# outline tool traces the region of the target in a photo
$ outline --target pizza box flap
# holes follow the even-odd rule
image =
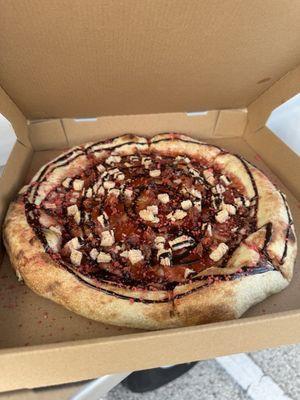
[[[273,110],[274,110],[300,92],[300,65],[274,84],[249,105],[247,111],[248,122],[243,137],[255,150],[264,160],[274,173],[279,177],[298,199],[300,199],[300,156],[288,146],[275,134],[271,130],[267,128],[267,121]]]
[[[0,48],[2,61],[0,65],[0,84],[11,98],[29,119],[153,113],[238,108],[243,108],[299,63],[300,15],[300,2],[296,0],[275,2],[271,0],[246,2],[231,0],[225,2],[200,0],[161,2],[130,0],[116,2],[91,0],[87,4],[79,0],[56,0],[49,2],[30,0],[24,2],[15,1],[2,1],[0,21],[1,27]]]
[[[0,113],[10,122],[17,137],[20,142],[25,145],[31,148],[31,145],[27,123],[27,121],[25,117],[11,99],[0,86]]]

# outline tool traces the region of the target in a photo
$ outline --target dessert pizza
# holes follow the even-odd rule
[[[190,325],[240,317],[252,305],[285,288],[291,280],[296,252],[296,243],[291,215],[285,197],[262,172],[238,155],[234,155],[216,146],[203,143],[181,134],[168,133],[157,135],[150,139],[129,135],[76,147],[58,157],[40,169],[29,184],[22,189],[17,198],[10,206],[4,226],[4,241],[17,276],[37,293],[58,303],[83,316],[106,323],[148,329],[154,329]]]

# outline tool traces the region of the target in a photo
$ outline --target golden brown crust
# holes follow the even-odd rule
[[[290,213],[284,197],[262,172],[238,157],[224,152],[215,146],[209,145],[179,134],[160,134],[152,138],[149,146],[146,138],[130,135],[125,135],[114,140],[115,151],[124,154],[132,154],[139,150],[143,152],[149,149],[162,155],[176,155],[185,154],[217,167],[230,176],[239,180],[244,188],[245,196],[251,199],[258,196],[257,222],[257,231],[244,240],[229,260],[224,270],[226,274],[232,274],[256,255],[250,245],[255,244],[260,251],[267,238],[267,225],[271,226],[271,236],[267,243],[267,252],[277,270],[249,276],[244,276],[228,281],[224,280],[208,284],[205,280],[175,287],[174,292],[160,291],[134,291],[129,288],[118,287],[109,283],[101,283],[98,289],[81,280],[69,271],[61,267],[49,256],[29,225],[25,215],[24,204],[21,196],[9,207],[3,230],[5,244],[13,266],[18,276],[22,277],[27,285],[40,295],[50,299],[81,315],[101,322],[145,329],[159,329],[225,320],[239,317],[251,306],[286,287],[291,279],[297,247],[293,226],[290,226]],[[42,186],[39,193],[42,197],[51,189],[51,185],[62,181],[65,176],[74,175],[85,166],[85,156],[80,154],[82,148],[91,148],[101,155],[111,147],[112,142],[98,143],[75,148],[79,156],[66,168],[59,169],[51,178],[50,184]],[[213,267],[209,269],[210,275],[220,274],[220,268]],[[52,169],[47,165],[43,170],[46,174]],[[113,291],[116,295],[108,293]]]
[[[280,271],[270,271],[260,274],[245,276],[241,276],[229,281],[223,280],[219,280],[211,284],[210,279],[196,282],[183,286],[179,286],[174,289],[174,294],[175,298],[174,303],[176,314],[184,325],[193,325],[238,318],[252,306],[262,301],[269,296],[282,290],[288,285],[289,282]],[[209,272],[210,276],[216,275],[223,276],[230,274],[234,274],[242,265],[248,265],[252,257],[251,251],[245,245],[241,245],[235,252],[229,260],[226,268],[211,268],[197,275],[204,277]],[[295,256],[294,249],[289,246],[289,252],[283,267],[287,269],[293,268]],[[184,296],[180,297],[184,292]],[[254,236],[257,232],[251,235]]]
[[[206,162],[208,166],[215,161],[214,160],[221,151],[218,147],[201,142],[197,140],[181,134],[176,134],[168,133],[154,136],[151,141],[149,147],[150,151],[157,152],[162,155],[170,156],[171,155],[173,156],[185,154],[196,159]]]
[[[248,164],[256,183],[259,198],[257,214],[257,222],[258,228],[271,223],[271,237],[266,249],[269,256],[273,262],[280,270],[286,278],[290,281],[292,277],[293,269],[293,263],[292,259],[296,258],[297,246],[293,224],[291,224],[291,213],[288,205],[285,199],[285,195],[275,188],[271,181],[259,170],[252,165]],[[287,252],[285,263],[282,263],[285,253],[285,248]]]
[[[217,156],[214,161],[214,166],[218,167],[223,173],[242,184],[244,191],[245,195],[249,198],[253,198],[256,194],[251,181],[251,178],[243,162],[243,158],[239,158],[235,155],[227,153],[222,153]]]
[[[231,281],[218,281],[206,287],[197,290],[198,282],[188,286],[191,293],[179,298],[175,297],[174,304],[176,314],[183,325],[193,325],[232,319],[238,318],[253,305],[262,301],[269,296],[282,290],[289,284],[279,271],[270,271],[265,273],[248,276],[244,276]],[[176,287],[174,294],[180,293]]]

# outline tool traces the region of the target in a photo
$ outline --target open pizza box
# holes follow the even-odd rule
[[[150,136],[159,132],[175,131],[184,133],[240,154],[261,168],[286,194],[298,233],[300,229],[300,207],[297,199],[300,195],[300,158],[265,125],[272,111],[300,91],[300,48],[300,3],[296,1],[215,2],[197,1],[154,2],[134,0],[121,2],[93,1],[85,2],[64,0],[47,2],[31,0],[25,2],[10,1],[1,3],[0,68],[0,112],[12,125],[17,139],[0,180],[0,222],[4,217],[9,203],[23,183],[43,164],[65,149],[84,142],[116,136],[127,132]],[[0,390],[5,391],[74,382],[112,373],[130,371],[209,358],[227,354],[300,342],[300,284],[299,261],[295,268],[294,280],[287,289],[254,307],[241,319],[199,326],[148,332],[105,325],[84,319],[35,294],[16,280],[2,246],[0,274]]]

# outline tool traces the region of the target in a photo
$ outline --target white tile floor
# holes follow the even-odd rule
[[[248,400],[250,399],[240,387],[228,375],[219,365],[215,360],[200,362],[188,372],[174,381],[154,391],[142,394],[132,393],[121,384],[114,388],[106,397],[107,400],[186,400],[184,399],[193,400]]]

